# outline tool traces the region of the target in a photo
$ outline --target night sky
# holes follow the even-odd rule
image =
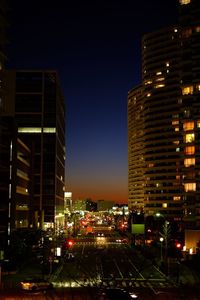
[[[66,148],[67,152],[66,169],[66,183],[67,191],[72,191],[74,200],[88,198],[95,200],[99,199],[112,200],[118,202],[127,202],[128,192],[128,156],[127,133],[127,94],[129,90],[140,82],[140,49],[142,34],[176,23],[177,17],[177,0],[92,0],[39,0],[10,0],[10,10],[8,16],[9,26],[7,36],[8,40],[7,51],[8,58],[7,69],[54,69],[58,71],[66,104]]]

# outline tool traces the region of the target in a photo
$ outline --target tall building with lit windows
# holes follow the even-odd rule
[[[144,152],[143,154],[144,148],[143,138],[144,134],[144,128],[143,107],[142,86],[138,86],[130,91],[128,94],[128,129],[129,127],[128,135],[128,177],[129,199],[129,209],[133,211],[134,210],[143,210],[144,198]]]
[[[179,80],[179,68],[180,64],[179,49],[180,45],[179,34],[179,30],[176,25],[171,27],[162,29],[144,36],[142,40],[142,66],[143,96],[144,136],[143,138],[144,148],[143,152],[145,164],[144,175],[144,211],[146,215],[154,215],[158,212],[165,216],[169,220],[181,220],[182,216],[182,203],[180,186],[180,168],[179,164],[180,148],[180,133],[177,120],[179,109],[179,97],[180,93]]]
[[[183,196],[184,222],[187,228],[200,228],[200,159],[199,161],[200,153],[200,2],[197,0],[180,0],[179,11],[179,16],[181,43],[180,58],[181,56],[180,79],[181,96],[180,98],[181,104],[179,116],[179,122],[182,135],[181,151],[182,155],[182,168],[181,170],[182,178]]]
[[[134,210],[134,202],[140,201],[146,216],[153,215],[159,212],[164,218],[173,221],[184,221],[186,228],[200,228],[200,144],[199,140],[200,134],[200,10],[200,1],[194,0],[178,0],[179,18],[177,25],[144,35],[142,42],[142,83],[139,89],[139,95],[137,87],[130,91],[128,97],[129,166],[129,208]],[[139,174],[143,182],[143,187],[138,180]],[[139,158],[143,158],[143,162],[140,168]],[[141,116],[143,121],[139,124],[138,120]],[[139,141],[136,137],[141,133]],[[137,189],[140,189],[140,199]],[[140,150],[136,149],[139,144]]]
[[[56,71],[30,70],[6,71],[6,83],[10,88],[7,94],[7,102],[13,112],[17,128],[17,136],[27,147],[27,151],[30,150],[30,166],[31,172],[29,185],[18,191],[22,194],[22,192],[30,196],[30,200],[28,204],[29,212],[29,226],[43,228],[47,227],[60,226],[64,225],[64,193],[65,171],[65,113],[64,100],[61,91],[58,75]],[[21,161],[25,160],[21,154]]]

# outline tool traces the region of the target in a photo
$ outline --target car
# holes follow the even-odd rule
[[[128,300],[137,299],[138,297],[135,293],[126,291],[126,290],[119,288],[107,288],[103,290],[101,294],[105,300],[114,300],[118,299],[123,300]]]
[[[53,284],[47,280],[39,278],[33,278],[29,279],[26,279],[20,282],[21,288],[22,290],[33,291],[44,290],[51,289],[53,288]]]

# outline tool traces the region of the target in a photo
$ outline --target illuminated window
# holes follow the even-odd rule
[[[197,120],[197,128],[200,128],[200,120]]]
[[[200,84],[197,84],[196,87],[196,89],[199,93],[200,89]]]
[[[181,199],[181,197],[179,196],[174,196],[173,199],[175,201],[180,201]]]
[[[40,127],[20,127],[22,128],[18,128],[18,133],[41,133],[42,131]]]
[[[179,120],[173,120],[172,123],[172,125],[179,125]]]
[[[196,191],[196,183],[186,183],[185,182],[184,187],[185,192],[192,191]]]
[[[184,114],[186,117],[190,117],[190,111],[191,110],[187,109],[185,111],[184,109]]]
[[[182,95],[186,95],[193,94],[193,86],[186,86],[188,87],[183,87],[182,90]]]
[[[180,175],[176,175],[176,180],[180,180]]]
[[[185,147],[184,151],[186,155],[193,155],[195,152],[195,146],[188,146],[186,147]]]
[[[184,122],[183,127],[184,131],[193,130],[194,128],[194,121],[187,121],[189,122]]]
[[[200,31],[200,26],[196,26],[195,30],[197,30],[195,31],[199,33]]]
[[[163,203],[162,206],[163,208],[167,208],[167,203]]]
[[[151,93],[149,93],[148,92],[147,97],[150,97],[151,95]]]
[[[56,133],[56,128],[43,128],[43,132],[48,133]]]
[[[179,141],[175,141],[173,142],[175,145],[179,145]]]
[[[176,152],[180,152],[180,148],[176,148]]]
[[[191,134],[186,134],[184,137],[184,141],[185,143],[189,143],[194,142],[195,138],[195,137],[194,133],[189,133]]]
[[[166,62],[166,66],[169,67],[169,62]]]
[[[147,166],[151,168],[152,167],[154,167],[154,165],[155,164],[151,163]]]
[[[147,80],[145,83],[145,85],[148,85],[152,83],[152,80]]]
[[[185,159],[184,160],[184,166],[187,167],[194,166],[195,164],[195,158],[187,158]]]
[[[189,38],[192,34],[192,29],[190,28],[186,28],[188,29],[184,29],[182,32],[182,37],[185,38]]]
[[[164,77],[160,77],[156,79],[157,82],[164,81],[166,79]]]
[[[182,104],[182,98],[179,98],[178,100],[178,104]]]
[[[179,0],[179,3],[182,5],[186,5],[190,3],[192,1],[190,0]]]
[[[177,127],[176,126],[175,131],[179,131],[179,127]]]
[[[156,75],[161,75],[162,73],[163,72],[160,71],[156,72]]]
[[[42,132],[42,128],[40,127],[19,127],[18,129],[18,133],[40,133]],[[52,128],[54,127],[50,128],[46,127],[47,128],[43,128],[43,132],[46,133],[54,133],[56,132],[56,128]]]
[[[157,88],[160,88],[165,87],[165,84],[158,84],[153,87]]]

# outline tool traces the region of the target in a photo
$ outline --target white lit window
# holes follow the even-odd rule
[[[186,86],[188,87],[183,87],[182,90],[182,95],[194,94],[193,93],[193,86]]]
[[[184,141],[185,143],[189,143],[194,142],[195,138],[195,134],[193,133],[188,134],[190,133],[186,134],[184,137]]]
[[[176,132],[179,131],[179,127],[176,127],[175,130]]]
[[[167,203],[163,203],[162,206],[163,208],[167,208]]]
[[[22,128],[18,128],[18,133],[41,133],[42,132],[41,127],[20,127]]]
[[[150,97],[151,95],[151,93],[149,93],[148,92],[147,97]]]
[[[194,166],[195,164],[195,158],[187,158],[185,159],[184,160],[184,166],[187,167]]]
[[[42,128],[40,127],[19,127],[18,129],[18,133],[42,133]],[[56,132],[56,128],[52,127],[48,128],[49,127],[45,127],[44,129],[43,127],[43,132],[46,133],[54,133]]]
[[[186,183],[185,182],[184,187],[185,192],[192,191],[196,191],[196,183]]]
[[[183,127],[184,131],[193,130],[194,128],[194,121],[186,121],[188,122],[184,122]]]
[[[43,128],[43,132],[46,133],[55,133],[56,132],[56,128]]]
[[[200,120],[197,120],[197,128],[200,128]]]
[[[186,155],[193,155],[195,152],[195,146],[188,146],[186,147],[185,147],[184,151]]]
[[[180,148],[176,148],[176,152],[180,152]]]

